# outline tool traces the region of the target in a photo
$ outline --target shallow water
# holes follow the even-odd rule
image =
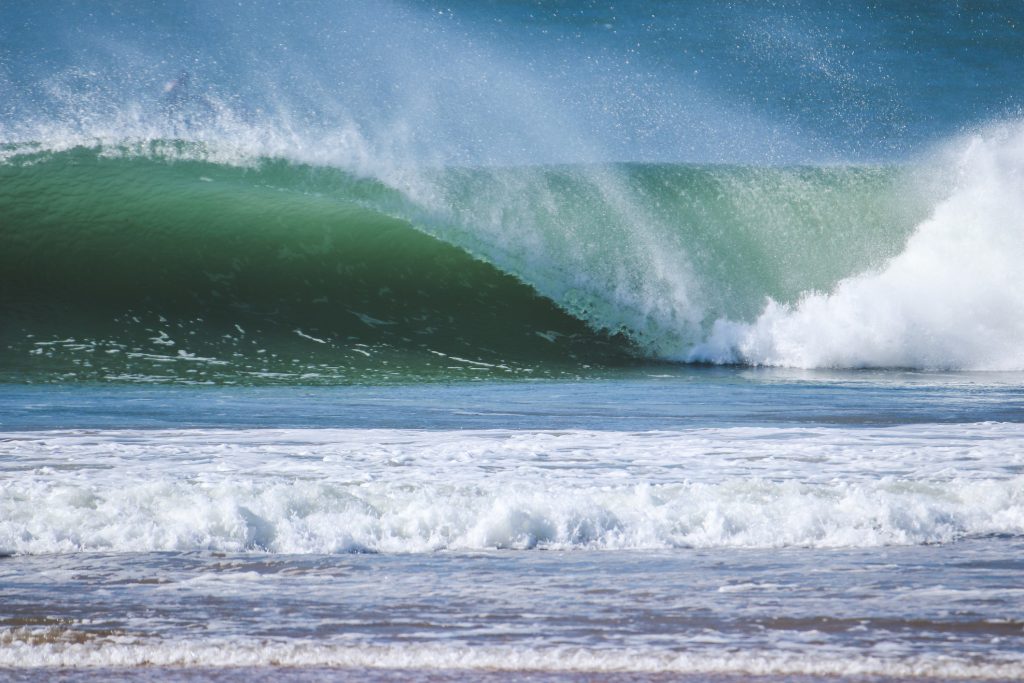
[[[3,666],[91,668],[145,664],[164,667],[264,667],[548,671],[570,678],[593,672],[674,672],[683,674],[850,675],[1010,678],[1020,676],[1024,626],[1019,619],[1024,596],[1019,586],[1021,543],[1007,539],[975,539],[950,545],[863,550],[679,550],[655,552],[495,552],[416,555],[273,555],[199,553],[87,554],[8,558],[0,568],[5,587]]]
[[[696,369],[671,377],[580,382],[486,383],[389,388],[291,388],[3,387],[0,545],[16,554],[0,560],[0,662],[21,680],[42,680],[62,668],[76,681],[133,666],[136,680],[358,678],[444,680],[531,673],[538,680],[619,680],[617,672],[647,680],[764,675],[773,680],[814,680],[826,676],[1014,679],[1024,672],[1020,540],[1024,531],[1024,431],[1016,376],[867,373],[787,373]]]
[[[255,428],[531,429],[668,430],[681,427],[830,425],[875,426],[922,423],[1017,422],[1024,418],[1024,373],[806,370],[692,366],[660,364],[601,377],[574,381],[528,381],[431,383],[419,386],[247,387],[136,386],[75,383],[49,386],[6,384],[0,392],[0,427],[6,431],[54,429]]]

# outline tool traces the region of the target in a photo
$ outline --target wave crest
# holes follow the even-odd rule
[[[899,367],[934,369],[1018,371],[1024,369],[1024,283],[1019,265],[1024,261],[1024,127],[1014,123],[966,138],[941,157],[952,170],[953,190],[917,228],[903,251],[882,267],[843,280],[829,293],[810,292],[793,305],[770,300],[759,317],[751,324],[725,318],[717,320],[708,339],[685,355],[689,360],[812,368]]]

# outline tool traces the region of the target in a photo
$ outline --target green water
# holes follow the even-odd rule
[[[0,376],[18,381],[85,379],[134,381],[351,383],[473,377],[573,376],[635,365],[677,354],[699,341],[716,318],[751,319],[769,298],[790,303],[809,291],[826,291],[842,278],[878,265],[897,253],[929,205],[899,168],[762,168],[653,165],[425,169],[382,181],[339,170],[270,159],[223,160],[205,146],[164,141],[112,148],[76,148],[58,152],[9,147],[0,169],[0,271]]]

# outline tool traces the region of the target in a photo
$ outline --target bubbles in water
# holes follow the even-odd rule
[[[707,341],[687,354],[689,360],[808,367],[903,367],[937,369],[1024,370],[1024,286],[1019,265],[1024,257],[1024,125],[1014,123],[993,127],[956,142],[940,155],[938,163],[952,169],[950,194],[917,229],[903,252],[879,269],[845,279],[830,292],[808,292],[793,306],[770,300],[757,320],[750,324],[724,319],[717,321]]]

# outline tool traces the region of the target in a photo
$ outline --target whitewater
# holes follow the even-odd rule
[[[1016,425],[994,423],[944,428],[940,425],[858,430],[753,428],[699,429],[683,432],[552,431],[251,430],[220,432],[213,430],[109,432],[7,432],[2,452],[8,467],[37,474],[4,483],[0,547],[8,552],[28,553],[192,551],[306,553],[466,551],[496,549],[607,549],[845,547],[939,543],[992,534],[1020,535],[1024,530],[1024,432]]]
[[[963,140],[947,162],[955,179],[951,194],[934,208],[930,217],[915,228],[903,251],[880,268],[839,281],[830,292],[805,292],[794,305],[770,300],[756,320],[747,324],[720,319],[715,322],[709,339],[686,355],[690,359],[804,367],[909,367],[946,369],[1020,370],[1024,365],[1020,340],[1024,338],[1024,308],[1017,265],[1022,255],[1024,216],[1020,202],[1024,148],[1019,126],[1009,124]]]

